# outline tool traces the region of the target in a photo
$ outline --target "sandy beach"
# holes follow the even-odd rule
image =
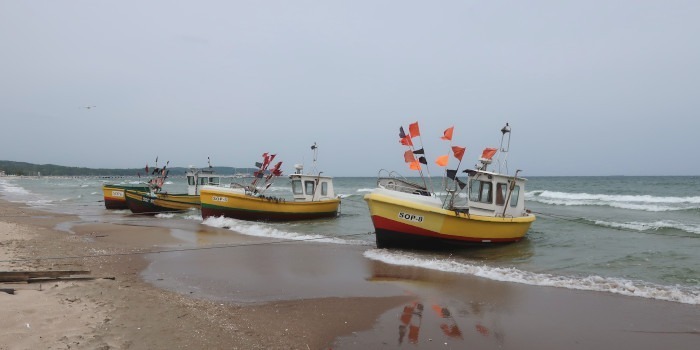
[[[700,341],[700,306],[604,293],[498,282],[470,276],[391,265],[367,259],[362,254],[368,247],[325,244],[265,244],[264,239],[234,234],[228,230],[188,223],[203,240],[198,246],[223,242],[252,243],[227,249],[185,250],[174,253],[143,254],[193,246],[173,235],[171,229],[143,224],[109,224],[83,221],[79,217],[38,211],[0,200],[0,271],[88,270],[94,279],[49,281],[26,283],[0,283],[0,288],[14,290],[14,294],[1,292],[0,349],[357,349],[380,348],[460,349],[465,348],[496,349],[542,348],[547,349],[635,348],[640,349],[695,349]],[[225,260],[227,268],[194,276],[186,275],[188,263],[206,264],[207,259]],[[231,290],[226,301],[209,298],[209,290]]]

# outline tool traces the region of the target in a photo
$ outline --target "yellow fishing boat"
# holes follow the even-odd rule
[[[497,149],[487,148],[480,159],[481,165],[472,170],[466,170],[468,181],[463,182],[456,177],[456,170],[451,172],[452,187],[446,187],[447,196],[441,199],[425,185],[417,184],[399,176],[393,172],[384,174],[380,172],[376,189],[364,197],[368,205],[375,231],[376,243],[379,248],[397,246],[422,248],[426,247],[445,246],[462,243],[479,244],[488,244],[521,241],[535,220],[535,216],[525,209],[524,193],[526,179],[517,176],[519,170],[512,176],[486,170]],[[502,131],[509,138],[510,128],[507,124]],[[507,147],[504,149],[502,137],[501,148],[502,153],[507,153]],[[464,190],[464,197],[460,196]]]
[[[106,209],[129,209],[126,203],[125,194],[125,190],[142,191],[148,191],[149,189],[148,185],[145,184],[141,185],[117,184],[104,184],[102,188],[104,199]]]
[[[162,190],[163,185],[168,173],[167,169],[157,169],[157,177],[153,178],[149,183],[150,187],[145,191],[129,190],[125,190],[125,200],[128,207],[133,213],[144,214],[154,214],[166,212],[182,212],[187,210],[200,208],[200,189],[204,186],[220,186],[223,178],[232,178],[232,176],[224,176],[215,174],[210,164],[209,168],[199,169],[191,166],[186,173],[186,177],[188,184],[188,193],[169,193]]]
[[[180,212],[198,208],[200,207],[199,195],[156,193],[149,191],[142,192],[140,191],[125,190],[125,197],[128,208],[134,213],[143,214],[154,214],[166,212]]]
[[[255,174],[255,180],[249,185],[235,184],[227,188],[219,186],[206,186],[201,189],[200,195],[202,218],[221,216],[246,220],[275,221],[286,221],[325,218],[337,216],[341,200],[335,196],[332,178],[318,174],[303,174],[303,166],[297,164],[295,173],[289,176],[293,193],[291,198],[265,196],[265,191],[271,186],[273,177],[281,175],[281,162],[277,163],[270,171],[266,170],[275,156],[265,153],[263,163],[258,163],[259,169]],[[259,179],[265,179],[264,183],[259,184]],[[315,152],[317,148],[315,144],[312,148]]]

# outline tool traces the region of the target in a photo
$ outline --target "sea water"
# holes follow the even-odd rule
[[[608,177],[531,177],[526,185],[526,207],[538,216],[524,240],[512,244],[455,250],[447,252],[427,252],[376,248],[368,208],[362,197],[376,186],[376,178],[334,178],[335,192],[343,198],[338,218],[285,223],[250,222],[225,218],[210,218],[204,221],[197,210],[176,214],[158,214],[159,220],[194,220],[209,226],[226,228],[247,235],[265,237],[277,241],[319,242],[361,246],[365,257],[391,264],[415,266],[515,283],[597,291],[700,305],[700,177],[653,177],[612,176]],[[3,199],[50,211],[75,214],[89,222],[116,222],[133,219],[128,210],[105,210],[101,186],[105,183],[138,183],[142,179],[134,178],[107,179],[91,177],[51,177],[33,178],[1,177],[0,194]],[[265,194],[282,197],[287,196],[291,189],[289,182],[280,178]],[[171,193],[186,192],[185,178],[176,176],[169,179],[164,188]],[[137,218],[142,222],[148,222],[149,218]]]

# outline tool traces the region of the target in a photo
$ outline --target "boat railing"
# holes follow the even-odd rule
[[[412,194],[417,194],[426,196],[430,196],[431,194],[425,187],[410,181],[394,171],[388,171],[384,169],[380,170],[378,175],[377,186],[383,188],[400,192]]]

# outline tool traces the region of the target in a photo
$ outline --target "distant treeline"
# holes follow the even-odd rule
[[[100,168],[71,167],[49,164],[34,164],[22,162],[6,161],[0,161],[0,173],[4,171],[6,175],[29,176],[132,176],[146,176],[145,168],[108,169]],[[258,169],[250,168],[218,167],[212,167],[217,174],[228,175],[236,173],[251,174]],[[184,175],[188,169],[184,167],[168,167],[170,176]],[[150,172],[154,168],[149,168]]]

